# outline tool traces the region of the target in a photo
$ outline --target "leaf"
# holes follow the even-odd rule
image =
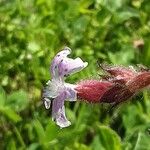
[[[76,130],[81,131],[83,131],[86,127],[87,122],[89,117],[90,117],[91,112],[88,107],[85,107],[88,105],[84,104],[83,104],[80,109],[80,112],[77,118],[75,125]]]
[[[29,102],[28,99],[27,93],[25,91],[21,90],[17,91],[12,93],[13,94],[8,95],[7,99],[7,103],[6,104],[16,111],[18,111],[16,112],[20,111],[24,110],[27,106]]]
[[[149,140],[150,136],[145,134],[141,132],[139,132],[137,138],[136,136],[135,144],[132,149],[137,150],[146,150],[150,147],[150,143]]]
[[[4,115],[10,119],[15,122],[18,122],[22,120],[20,116],[12,109],[8,107],[0,107],[0,112]]]
[[[38,139],[40,143],[40,144],[44,144],[45,140],[45,132],[43,127],[39,120],[36,120],[33,122],[36,133],[37,133]]]
[[[12,139],[8,142],[6,150],[16,150],[17,148],[16,147],[16,143],[14,139]]]
[[[123,1],[121,0],[99,0],[99,3],[110,11],[113,12],[114,12],[118,9],[123,5]]]
[[[39,147],[39,143],[33,143],[30,145],[29,146],[27,150],[37,150]]]
[[[37,42],[33,42],[35,41],[28,43],[28,48],[31,53],[33,53],[37,52],[40,48],[40,47]]]
[[[92,149],[88,146],[84,144],[80,143],[76,143],[78,142],[74,143],[74,145],[73,149],[76,150],[90,150]]]
[[[16,126],[14,126],[14,130],[17,138],[20,144],[23,149],[26,147],[22,136],[20,131],[18,130]]]
[[[96,18],[97,16],[98,26],[105,27],[105,30],[106,30],[106,27],[110,22],[112,14],[106,9],[103,9],[98,12]],[[105,31],[105,32],[106,32],[106,31]]]
[[[92,146],[93,149],[96,150],[102,149],[103,150],[121,150],[121,140],[119,136],[111,129],[109,127],[103,126],[98,126],[97,131],[96,129],[96,134],[97,134],[91,146]],[[97,147],[94,149],[94,148],[96,144]]]
[[[131,105],[126,107],[125,106],[124,112],[122,116],[123,116],[123,123],[126,130],[126,134],[129,136],[137,132],[137,130],[142,130],[146,127],[147,127],[150,121],[147,116],[146,116],[141,108],[135,105]],[[141,106],[140,104],[139,106]]]
[[[126,46],[123,46],[121,51],[115,52],[117,53],[108,52],[108,56],[111,62],[115,64],[124,64],[124,65],[128,64],[130,64],[128,63],[132,61],[134,57],[134,53],[133,49],[129,46],[125,45]]]
[[[48,125],[46,126],[45,133],[46,138],[45,138],[47,142],[49,142],[54,139],[56,139],[59,132],[58,133],[59,130],[57,126],[56,126],[54,122],[50,121],[52,122],[48,122]]]
[[[104,148],[99,139],[99,137],[100,136],[96,135],[93,140],[92,145],[91,143],[92,150],[97,150],[102,149],[100,150],[105,150],[105,146]]]
[[[0,107],[3,106],[4,106],[6,99],[5,91],[4,91],[2,87],[0,85]]]
[[[129,8],[124,9],[116,12],[117,13],[114,13],[113,21],[116,23],[121,23],[133,17],[134,17],[138,18],[139,16],[139,12],[138,11],[134,9],[129,7]]]

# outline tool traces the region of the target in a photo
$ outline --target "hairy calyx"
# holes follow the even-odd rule
[[[117,66],[108,65],[100,64],[100,67],[103,69],[104,73],[99,80],[88,80],[82,81],[78,83],[76,88],[74,89],[77,91],[77,95],[79,99],[87,101],[93,103],[109,103],[118,104],[129,99],[140,91],[144,88],[148,87],[150,84],[150,70],[137,67],[136,69],[130,66],[129,67]]]

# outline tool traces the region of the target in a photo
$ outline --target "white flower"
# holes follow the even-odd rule
[[[80,71],[88,65],[88,63],[87,62],[83,62],[80,58],[73,59],[66,57],[71,53],[71,49],[67,47],[66,47],[56,55],[53,60],[51,64],[50,70],[52,79],[47,82],[47,86],[44,88],[43,95],[44,104],[46,109],[49,109],[52,102],[52,118],[56,123],[56,124],[62,128],[65,127],[69,126],[71,124],[70,121],[67,120],[65,113],[64,101],[66,100],[71,101],[76,101],[77,97],[77,93],[75,90],[75,85],[67,83],[65,83],[65,78],[71,74],[75,73]]]

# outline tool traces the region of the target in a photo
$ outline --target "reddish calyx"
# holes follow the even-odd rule
[[[145,69],[135,70],[133,68],[129,67],[106,66],[101,65],[101,67],[104,71],[106,74],[106,75],[101,76],[101,80],[88,80],[82,81],[78,83],[76,88],[78,99],[84,100],[91,103],[109,103],[118,104],[125,101],[129,99],[140,91],[144,88],[150,86],[150,71],[149,69]]]
[[[111,82],[104,81],[92,80],[86,80],[78,83],[76,88],[75,90],[77,91],[77,95],[79,99],[89,101],[87,102],[95,103],[100,102],[100,99],[105,92],[113,85]]]

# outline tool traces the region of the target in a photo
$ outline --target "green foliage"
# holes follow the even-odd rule
[[[99,126],[97,129],[96,134],[97,132],[97,136],[95,136],[95,137],[92,144],[92,149],[97,150],[101,148],[103,150],[107,149],[108,150],[120,150],[121,148],[121,141],[117,134],[114,131],[109,128],[105,126]]]
[[[66,103],[67,107],[66,112],[73,125],[61,131],[50,118],[50,113],[43,108],[41,100],[41,90],[49,78],[49,63],[57,52],[66,45],[73,49],[72,57],[80,57],[90,63],[88,67],[82,71],[68,78],[71,83],[87,78],[96,78],[98,73],[96,61],[127,65],[141,64],[150,65],[150,25],[149,21],[150,17],[150,0],[54,0],[0,0],[0,81],[1,85],[0,90],[0,149],[17,150],[30,149],[28,150],[48,149],[57,150],[61,149],[70,150],[107,150],[111,149],[118,150],[124,149],[128,150],[132,149],[137,150],[147,150],[150,146],[149,138],[150,118],[150,102],[149,93],[145,91],[140,97],[136,97],[132,102],[122,105],[110,112],[108,112],[109,107],[105,106],[83,103],[78,102],[74,104]],[[135,45],[134,43],[139,40],[143,40],[144,44]]]

